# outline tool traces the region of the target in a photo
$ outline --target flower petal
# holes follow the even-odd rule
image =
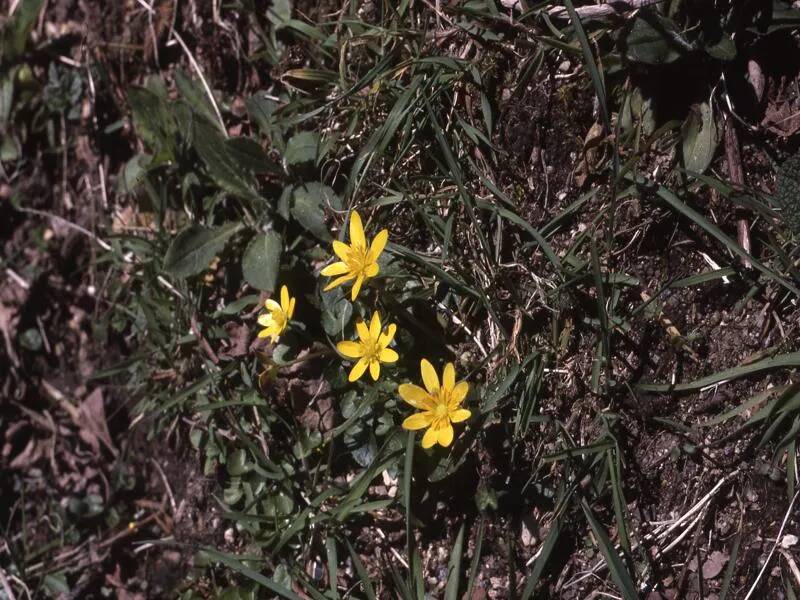
[[[378,340],[381,333],[381,326],[380,315],[377,309],[373,314],[370,322],[369,329],[369,335],[372,340]]]
[[[289,307],[287,314],[287,319],[292,319],[294,313],[296,297],[292,297],[290,300]]]
[[[273,324],[274,322],[271,314],[261,314],[258,318],[257,323],[262,326],[267,327]]]
[[[257,337],[262,339],[267,337],[273,334],[271,329],[264,329],[258,333]]]
[[[288,311],[289,303],[289,292],[287,286],[283,285],[280,291],[280,306],[283,311],[286,312]]]
[[[353,382],[359,379],[363,375],[367,368],[369,361],[362,358],[357,361],[351,370],[348,377],[348,381]]]
[[[398,388],[398,393],[403,400],[416,408],[427,408],[431,403],[429,394],[422,388],[416,385],[408,383],[403,383]]]
[[[352,274],[348,274],[337,278],[333,280],[325,287],[323,291],[328,291],[348,281],[353,279],[355,276]]]
[[[281,308],[280,304],[276,301],[274,299],[270,298],[265,301],[265,306],[269,311],[280,310],[281,310]]]
[[[379,273],[379,267],[378,263],[374,262],[367,265],[364,269],[364,273],[365,277],[369,278],[374,277]]]
[[[425,433],[422,440],[422,447],[425,449],[431,448],[437,441],[438,437],[438,431],[434,430],[433,428],[429,428]]]
[[[466,397],[468,393],[469,389],[469,384],[465,381],[459,381],[454,387],[451,393],[449,403],[450,408],[453,409],[460,405]]]
[[[383,251],[388,241],[388,230],[383,229],[376,235],[371,244],[369,250],[368,257],[370,261],[376,261],[377,259]]]
[[[336,347],[338,352],[348,358],[357,358],[361,357],[363,353],[361,345],[359,343],[352,341],[340,341]]]
[[[453,427],[449,423],[445,426],[437,431],[437,440],[440,445],[444,447],[448,447],[452,443],[454,435]]]
[[[443,372],[443,380],[442,384],[443,388],[447,391],[452,391],[455,385],[455,371],[453,363],[450,362],[445,365]]]
[[[381,346],[385,347],[389,345],[393,339],[395,335],[397,329],[396,324],[392,324],[394,323],[388,325],[386,332],[382,334],[379,338],[379,342]]]
[[[342,275],[349,272],[349,266],[344,262],[340,261],[331,264],[327,266],[320,271],[320,275],[325,276],[335,276]]]
[[[355,301],[359,293],[364,280],[364,274],[359,274],[353,286],[351,293],[351,301]]]
[[[369,368],[370,374],[374,381],[378,380],[380,373],[380,362],[374,359],[370,361]]]
[[[429,393],[434,394],[439,390],[439,378],[434,368],[428,360],[422,359],[420,364],[421,368],[421,373],[424,384]]]
[[[458,423],[467,420],[471,415],[471,411],[467,409],[458,409],[450,412],[449,418],[452,423]]]
[[[366,342],[370,340],[369,328],[367,326],[363,321],[356,322],[356,330],[358,334],[361,341]]]
[[[432,421],[432,417],[427,413],[416,413],[406,418],[402,423],[402,427],[407,430],[417,430],[429,427]]]
[[[396,362],[399,358],[398,353],[392,349],[388,348],[384,348],[379,355],[379,361],[386,363],[392,363]]]
[[[350,246],[339,240],[333,240],[333,251],[343,262],[347,263],[351,250]]]
[[[355,211],[352,211],[350,215],[349,231],[350,235],[350,241],[351,245],[360,247],[366,249],[366,241],[362,221],[359,214]]]

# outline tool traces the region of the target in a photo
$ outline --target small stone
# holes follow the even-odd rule
[[[229,528],[225,530],[224,534],[224,538],[225,542],[229,544],[233,544],[235,540],[235,533],[233,528]]]
[[[793,534],[787,534],[783,536],[780,542],[780,546],[785,549],[787,549],[797,544],[798,540],[797,536]]]

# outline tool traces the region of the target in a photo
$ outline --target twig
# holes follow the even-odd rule
[[[23,278],[17,273],[10,268],[8,266],[5,271],[7,275],[21,287],[26,290],[30,289],[30,283]]]
[[[758,575],[743,600],[749,600],[757,587],[767,568],[776,549],[780,543],[783,536],[783,532],[791,514],[795,502],[800,494],[800,489],[795,494],[784,517],[774,543]]]
[[[4,569],[0,568],[0,585],[2,585],[3,590],[8,599],[9,600],[17,600],[11,588],[5,573]]]
[[[579,18],[584,19],[597,18],[614,14],[619,15],[623,13],[656,4],[663,0],[613,0],[604,4],[576,7],[575,11]],[[548,14],[552,17],[568,17],[567,7],[562,6],[557,6],[548,10]]]
[[[729,179],[734,185],[739,186],[744,185],[744,172],[742,164],[739,140],[733,120],[726,120],[725,133],[725,150]],[[749,230],[749,224],[747,218],[739,218],[737,221],[737,227],[738,241],[741,247],[749,254],[751,250],[751,244]],[[742,262],[746,269],[751,267],[750,261],[743,257]]]
[[[192,315],[190,319],[190,326],[200,345],[209,358],[215,365],[219,363],[219,358],[211,347],[207,340],[204,338],[199,329],[196,316]]]
[[[166,476],[162,468],[154,458],[151,458],[150,460],[158,472],[161,478],[169,498],[171,507],[174,515],[176,514],[177,510],[177,505],[175,499],[168,481]]]

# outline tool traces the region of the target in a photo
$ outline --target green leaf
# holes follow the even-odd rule
[[[128,161],[123,169],[122,175],[119,180],[119,192],[129,194],[134,193],[145,179],[147,167],[151,160],[151,157],[145,154],[137,154]]]
[[[281,132],[280,126],[274,114],[279,105],[274,100],[266,96],[262,93],[253,95],[245,101],[246,108],[251,120],[255,122],[258,128],[270,141],[272,145],[277,145],[282,142],[280,138]],[[282,148],[282,144],[278,147]]]
[[[245,250],[242,262],[243,276],[248,283],[255,288],[264,291],[274,291],[279,270],[283,243],[280,234],[274,231],[270,231],[253,238]]]
[[[227,456],[227,467],[228,473],[232,476],[239,476],[247,472],[252,468],[248,463],[246,450],[242,449],[237,449]]]
[[[676,211],[694,222],[733,253],[751,263],[753,267],[759,271],[766,277],[782,286],[796,295],[800,296],[800,290],[792,284],[764,265],[757,259],[744,249],[734,240],[730,238],[716,225],[710,221],[704,216],[683,202],[670,190],[662,186],[655,185],[656,193],[660,198]],[[645,178],[637,175],[635,179],[637,184],[649,186],[653,185]]]
[[[457,600],[459,586],[461,567],[461,561],[463,550],[463,544],[466,524],[462,523],[453,546],[448,567],[448,577],[444,595],[444,600]]]
[[[292,166],[315,162],[318,155],[320,144],[320,136],[315,132],[308,131],[299,133],[290,138],[287,144],[284,156],[284,161],[287,166]]]
[[[13,16],[5,23],[0,31],[2,42],[0,46],[0,62],[5,63],[14,61],[23,53],[27,39],[35,23],[41,9],[44,4],[44,0],[22,0],[18,6]]]
[[[237,137],[225,140],[226,150],[235,161],[244,169],[258,175],[270,173],[279,174],[283,174],[277,165],[270,161],[264,149],[255,141],[246,137]]]
[[[175,238],[167,251],[164,262],[164,270],[176,277],[185,278],[197,274],[206,269],[215,256],[224,248],[229,238],[241,229],[241,223],[230,223],[216,228],[208,228],[198,225],[190,225],[179,233]]]
[[[329,187],[317,182],[310,182],[298,186],[293,189],[292,198],[291,214],[298,223],[311,233],[321,240],[326,242],[331,240],[331,236],[325,221],[325,208],[336,211],[341,209],[341,201],[333,190]]]
[[[175,80],[176,86],[193,111],[205,118],[208,122],[218,128],[223,127],[217,118],[216,113],[204,89],[193,80],[186,75],[180,68],[175,73]]]
[[[534,562],[533,569],[526,582],[521,598],[527,600],[532,596],[538,582],[549,560],[551,554],[558,540],[561,529],[561,521],[556,519],[553,523],[541,549],[539,556]]]
[[[128,102],[132,111],[134,127],[137,133],[158,158],[165,160],[173,160],[175,155],[175,139],[176,127],[174,117],[165,105],[161,97],[152,90],[141,87],[135,87],[128,90]]]
[[[356,572],[359,578],[364,593],[368,600],[376,600],[376,597],[374,589],[371,583],[371,579],[358,555],[349,541],[345,539],[346,544]]]
[[[693,110],[684,125],[682,151],[683,155],[684,167],[688,170],[696,172],[701,174],[707,169],[714,157],[718,143],[718,133],[712,109],[708,103],[704,102],[700,107],[699,114]]]
[[[676,26],[671,20],[661,16],[647,9],[641,9],[638,14],[632,27],[624,38],[625,50],[626,57],[632,61],[652,65],[657,65],[671,63],[681,58],[691,46],[678,31]]]
[[[706,51],[710,56],[719,60],[730,61],[735,59],[737,54],[737,49],[734,41],[729,35],[723,34],[719,40],[713,44],[707,46]]]
[[[240,156],[232,151],[225,139],[215,127],[200,121],[195,121],[193,129],[194,133],[194,147],[203,162],[206,166],[211,177],[220,188],[233,195],[247,200],[260,200],[261,198],[257,190],[257,185],[252,173],[243,167]]]
[[[635,388],[642,391],[661,392],[682,392],[691,391],[719,383],[776,369],[800,368],[800,352],[793,352],[759,361],[754,363],[724,370],[688,383],[668,384],[635,384]]]
[[[586,500],[582,500],[581,505],[603,556],[609,569],[612,578],[625,600],[635,600],[639,597],[636,586],[609,538],[604,529],[594,516]]]
[[[300,597],[289,589],[256,571],[246,566],[235,556],[220,552],[210,547],[204,547],[202,550],[210,559],[218,562],[263,586],[270,591],[279,596],[288,600],[300,600]]]

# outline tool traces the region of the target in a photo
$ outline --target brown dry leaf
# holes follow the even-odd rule
[[[14,310],[7,307],[0,302],[0,332],[2,332],[6,348],[6,352],[14,366],[19,366],[19,360],[15,352],[12,340],[15,334],[16,326],[16,315]]]
[[[720,551],[713,551],[703,564],[702,573],[704,579],[712,579],[718,576],[722,571],[725,565],[729,559],[728,555]]]
[[[95,453],[99,452],[100,441],[116,457],[117,451],[112,442],[108,428],[105,414],[102,389],[97,387],[79,405],[75,421],[78,426],[81,439],[91,446]]]
[[[46,444],[42,444],[39,439],[31,438],[25,448],[13,458],[9,464],[9,468],[13,469],[26,470],[34,464],[41,458],[47,456]]]
[[[603,126],[596,122],[592,126],[587,133],[584,140],[584,155],[578,166],[575,175],[575,181],[578,187],[582,187],[590,173],[594,172],[602,159],[600,152],[600,148],[605,138],[603,134]]]
[[[250,329],[245,325],[232,321],[224,324],[224,328],[229,336],[229,346],[219,353],[219,357],[232,358],[246,355],[248,351],[248,344],[250,336]]]
[[[762,122],[763,126],[777,134],[785,137],[789,137],[800,131],[800,106],[797,102],[783,101],[782,102],[770,103],[767,107],[765,116]]]

